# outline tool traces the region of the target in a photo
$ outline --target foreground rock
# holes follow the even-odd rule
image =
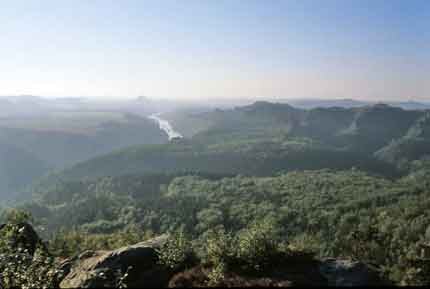
[[[377,270],[363,263],[346,260],[332,259],[317,260],[309,255],[302,254],[284,261],[284,264],[280,264],[266,271],[251,275],[238,271],[231,271],[226,273],[223,279],[215,286],[228,287],[321,287],[376,286],[390,285],[388,282],[380,278]],[[175,274],[169,283],[169,288],[180,287],[184,288],[191,287],[200,287],[207,286],[209,280],[208,276],[211,269],[202,266],[198,266],[191,269]]]
[[[60,285],[61,288],[81,288],[118,287],[137,288],[160,287],[200,287],[208,285],[211,269],[200,265],[184,271],[174,273],[159,265],[157,250],[167,241],[168,235],[163,236],[131,246],[112,251],[88,251],[74,258],[64,261],[61,269],[67,273]],[[317,260],[310,254],[300,253],[283,261],[266,272],[261,272],[257,274],[247,274],[235,270],[226,273],[224,279],[216,286],[235,287],[278,287],[301,286],[368,286],[389,285],[379,277],[377,270],[363,263],[346,260],[332,259]]]
[[[329,286],[343,287],[350,286],[371,286],[388,285],[387,282],[381,279],[376,269],[372,268],[372,267],[361,262],[346,260],[330,259],[326,259],[321,262],[320,268],[320,272],[327,280]]]
[[[208,285],[211,268],[205,267],[192,262],[187,262],[184,267],[190,266],[188,270],[180,270],[173,272],[159,265],[158,251],[166,243],[168,236],[164,235],[144,242],[111,251],[88,251],[62,262],[58,270],[61,274],[55,284],[59,283],[61,288],[114,288],[118,287],[137,288],[160,287],[200,287]],[[245,272],[239,268],[231,268],[216,285],[230,287],[255,287],[320,286],[368,286],[391,285],[379,277],[378,271],[374,268],[361,262],[347,260],[331,259],[316,260],[313,254],[301,252],[297,252],[285,258],[274,258],[271,266],[264,271],[251,273]],[[26,249],[32,256],[37,249],[47,250],[45,246],[32,227],[25,223],[0,225],[0,239],[7,242],[12,248],[19,248]]]
[[[125,286],[128,288],[166,287],[171,274],[165,269],[158,265],[157,249],[161,247],[166,241],[168,237],[166,234],[157,238],[131,246],[124,247],[113,251],[87,251],[78,256],[63,262],[62,268],[67,274],[60,284],[60,288],[87,288],[114,287]]]

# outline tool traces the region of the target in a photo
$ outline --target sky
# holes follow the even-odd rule
[[[147,96],[157,98],[188,99],[249,98],[257,97],[302,98],[350,98],[366,100],[430,100],[430,1],[426,0],[241,0],[184,0],[178,1],[112,0],[0,0],[0,95],[13,95],[30,94],[50,97],[77,96],[105,98]]]

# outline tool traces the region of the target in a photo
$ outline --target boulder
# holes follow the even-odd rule
[[[387,285],[386,282],[381,279],[378,273],[378,271],[371,266],[361,262],[348,260],[337,259],[329,258],[321,261],[320,268],[320,272],[327,280],[329,286],[341,287],[352,286],[370,286]]]
[[[60,284],[60,288],[88,288],[111,287],[117,287],[123,285],[129,288],[164,287],[168,284],[170,273],[163,267],[158,264],[158,257],[157,250],[167,241],[168,235],[162,235],[162,236],[130,246],[111,251],[88,251],[63,262],[60,268],[66,272],[65,277]]]
[[[259,272],[258,274],[251,274],[241,271],[234,270],[234,268],[224,274],[224,279],[216,286],[231,287],[326,287],[369,286],[392,285],[379,277],[378,271],[371,266],[361,262],[331,258],[322,260],[314,259],[311,255],[301,254],[285,259],[283,263]],[[198,266],[182,272],[177,272],[169,282],[169,287],[202,287],[207,286],[209,279],[211,268],[207,267]]]

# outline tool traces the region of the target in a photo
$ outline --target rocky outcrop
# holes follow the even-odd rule
[[[342,260],[330,258],[332,259],[328,259],[322,260],[320,267],[320,272],[327,280],[329,286],[341,287],[352,286],[369,286],[388,285],[387,282],[382,280],[379,275],[376,269],[364,263],[355,261],[347,260]]]
[[[158,260],[157,249],[164,244],[168,237],[166,234],[157,238],[131,246],[127,246],[113,251],[88,251],[81,254],[62,263],[61,269],[65,271],[66,275],[60,284],[60,288],[90,288],[126,286],[128,288],[163,287],[167,286],[171,274],[163,267],[158,265]]]
[[[208,284],[208,276],[211,270],[200,265],[181,272],[173,272],[158,264],[158,250],[167,242],[168,234],[130,246],[111,251],[88,251],[62,262],[59,269],[63,274],[60,288],[75,288],[124,287],[131,288],[204,286]],[[234,272],[234,270],[225,274],[225,278],[220,285],[229,286],[263,286],[267,287],[288,286],[368,286],[387,285],[387,282],[381,279],[376,269],[364,263],[350,260],[332,259],[315,260],[312,254],[295,254],[267,271],[257,275],[244,275],[241,271]],[[0,225],[0,236],[13,248],[26,249],[31,256],[38,248],[46,251],[46,247],[30,224],[24,223]]]
[[[204,287],[208,287],[209,285],[217,287],[290,287],[296,285],[289,280],[280,278],[266,277],[245,276],[234,272],[228,272],[224,274],[224,278],[216,284],[211,284],[208,276],[210,273],[211,268],[206,268],[202,266],[198,266],[176,274],[172,277],[168,285],[169,288],[183,288]],[[311,286],[309,282],[307,285]]]
[[[166,241],[168,236],[164,235],[157,238],[131,246],[124,247],[113,251],[88,251],[63,262],[60,269],[65,272],[65,277],[60,284],[60,288],[83,288],[116,287],[124,286],[130,288],[167,287],[196,287],[207,286],[211,269],[198,265],[188,270],[174,273],[159,265],[157,251]],[[252,286],[274,287],[297,286],[367,286],[388,285],[379,276],[377,270],[363,263],[348,260],[332,259],[317,260],[310,256],[301,254],[289,259],[282,265],[254,276],[236,272],[227,272],[220,285],[231,287],[245,287]]]
[[[61,288],[112,288],[121,287],[134,288],[207,286],[212,269],[192,262],[186,262],[190,269],[183,269],[174,272],[159,264],[158,250],[162,248],[168,239],[168,234],[130,246],[111,251],[87,251],[79,255],[63,261],[57,270],[62,274],[58,278]],[[391,285],[380,278],[377,270],[371,266],[361,262],[337,259],[316,260],[312,254],[298,252],[284,259],[267,270],[261,271],[256,274],[251,274],[232,268],[225,275],[219,285],[230,287],[253,287],[257,286],[270,287],[301,286],[366,286]],[[7,238],[7,242],[13,247],[25,249],[32,255],[38,249],[46,250],[45,246],[32,227],[27,223],[0,225],[0,238]]]
[[[378,271],[370,266],[360,262],[336,259],[331,259],[317,260],[304,255],[300,255],[296,257],[288,260],[283,264],[258,273],[250,275],[243,272],[233,270],[225,273],[223,279],[215,286],[228,287],[326,287],[373,286],[392,285],[379,277]],[[176,274],[171,279],[169,283],[169,288],[180,287],[184,288],[193,287],[200,287],[207,286],[211,269],[202,266],[198,266]]]

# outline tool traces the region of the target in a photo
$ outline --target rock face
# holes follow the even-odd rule
[[[227,287],[323,287],[374,286],[391,285],[386,281],[381,279],[377,271],[370,266],[363,263],[346,260],[332,259],[317,260],[303,255],[290,260],[283,265],[277,266],[266,271],[263,271],[256,275],[247,275],[242,272],[227,271],[223,280],[216,286]],[[209,280],[208,275],[211,269],[202,266],[198,266],[176,274],[171,279],[169,283],[169,287],[180,287],[184,288],[195,287],[203,287],[207,286]]]
[[[158,264],[158,256],[157,251],[166,241],[168,236],[164,235],[157,238],[131,246],[124,247],[113,251],[87,251],[73,258],[64,261],[60,269],[65,271],[65,277],[60,284],[60,288],[83,288],[116,287],[123,286],[131,288],[207,286],[209,268],[198,266],[182,272],[170,272]],[[280,267],[260,276],[247,276],[228,271],[222,285],[227,286],[255,287],[253,286],[273,287],[296,286],[333,286],[337,287],[352,286],[366,286],[389,285],[379,277],[377,270],[361,262],[336,259],[325,259],[319,261],[310,257],[302,256],[291,260],[284,267]]]
[[[113,251],[87,251],[78,256],[67,260],[63,262],[61,268],[67,273],[60,285],[61,288],[88,288],[111,287],[118,287],[122,284],[129,288],[165,287],[168,283],[171,274],[157,264],[158,260],[157,251],[166,241],[169,236],[163,235],[157,238],[131,246],[124,247]]]
[[[378,275],[377,271],[364,263],[347,260],[330,259],[326,259],[321,262],[320,268],[320,272],[327,280],[329,286],[343,287],[348,286],[369,286],[388,285],[387,282],[382,280]]]
[[[137,288],[206,286],[210,269],[197,265],[184,271],[173,272],[158,264],[158,249],[162,248],[169,237],[167,234],[156,238],[130,246],[111,251],[88,251],[62,262],[59,271],[64,272],[60,286],[62,288],[114,288],[118,287]],[[253,287],[257,286],[270,287],[301,286],[367,286],[390,285],[387,281],[380,278],[377,270],[361,262],[337,259],[326,259],[320,260],[314,259],[313,254],[300,254],[290,258],[283,263],[267,271],[257,275],[249,275],[234,271],[226,272],[224,280],[219,284],[230,287]],[[27,249],[31,255],[38,249],[46,250],[45,245],[31,226],[26,223],[0,225],[0,238],[4,238],[12,247]]]

